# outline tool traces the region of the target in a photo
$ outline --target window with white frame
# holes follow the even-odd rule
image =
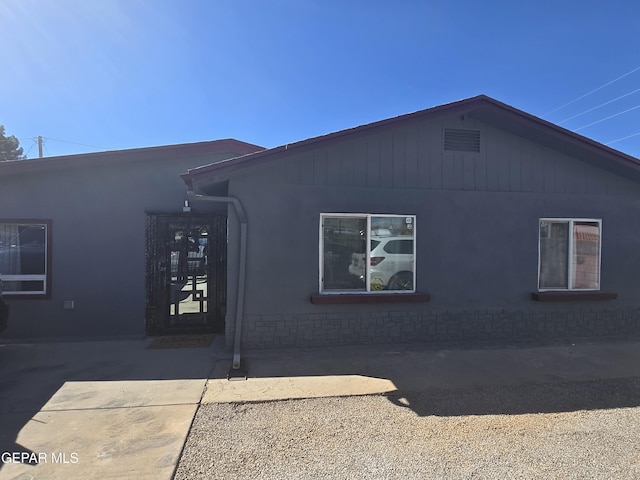
[[[47,295],[49,291],[49,281],[50,231],[51,221],[29,220],[21,221],[0,220],[0,278],[3,284],[3,294],[8,295]]]
[[[600,260],[602,223],[600,219],[565,219],[543,218],[539,222],[539,290],[600,290]]]
[[[328,213],[321,214],[320,231],[320,291],[324,293],[415,292],[415,249],[416,219],[415,215],[359,214]]]

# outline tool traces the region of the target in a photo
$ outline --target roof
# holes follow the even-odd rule
[[[235,171],[285,157],[361,135],[368,134],[388,127],[454,115],[464,115],[488,123],[517,135],[546,145],[552,148],[580,158],[586,161],[622,174],[631,174],[640,180],[640,160],[518,109],[484,95],[474,97],[340,131],[265,150],[191,169],[181,177],[190,188],[196,182],[204,182],[222,178]]]
[[[0,177],[12,175],[58,170],[86,166],[92,166],[104,164],[119,164],[142,161],[150,161],[177,158],[186,158],[217,153],[227,153],[233,156],[244,155],[263,150],[265,148],[233,139],[225,139],[212,141],[130,149],[42,158],[0,162]]]

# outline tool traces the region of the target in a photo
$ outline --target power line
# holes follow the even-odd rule
[[[27,152],[24,156],[27,157],[29,153],[33,148],[37,144],[42,140],[42,147],[46,147],[46,142],[50,140],[71,144],[105,150],[109,150],[112,148],[101,146],[93,145],[70,141],[48,137],[39,136],[37,137],[31,137],[27,139],[24,138],[20,139],[16,138],[23,147],[23,148],[27,148],[23,145],[26,143],[26,140],[30,140],[33,142]],[[12,142],[12,139],[0,139],[0,142]],[[41,157],[43,156],[40,150],[38,156]],[[49,153],[48,148],[47,149],[47,153]]]
[[[632,134],[609,142],[604,145],[610,145],[614,143],[628,139],[640,135],[640,131],[636,133]]]
[[[83,146],[95,148],[99,148],[101,149],[108,150],[111,148],[109,147],[99,146],[86,144],[58,139],[53,138],[49,137],[46,137],[46,140],[52,140],[60,142],[65,143]]]
[[[36,144],[37,142],[33,139],[32,138],[33,142],[34,143],[32,143],[30,148],[29,149],[24,155],[26,157],[28,157],[28,155],[33,148]]]
[[[561,124],[567,121],[571,120],[600,108],[616,101],[631,95],[640,91],[640,88],[637,89],[616,98],[589,109],[576,115],[567,118],[556,123]]]
[[[45,140],[51,140],[71,144],[107,150],[111,150],[111,147],[100,146],[87,144],[76,142],[64,140],[48,137],[41,137]],[[26,140],[37,141],[37,137],[31,137],[26,139],[24,138],[20,139],[16,137],[19,143],[25,143]],[[10,139],[0,139],[0,142],[14,142]]]
[[[543,115],[545,117],[570,105],[598,91],[616,82],[637,71],[640,70],[640,66],[639,66],[617,78],[604,84],[597,88],[563,105]]]
[[[579,128],[572,130],[575,132],[579,131],[583,129],[602,122],[629,112],[636,109],[640,108],[640,105],[637,105],[633,107],[625,110],[621,112],[609,116],[594,122],[590,123]]]

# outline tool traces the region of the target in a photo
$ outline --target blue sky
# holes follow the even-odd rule
[[[461,99],[482,93],[604,143],[631,136],[610,146],[640,158],[640,89],[640,12],[640,4],[634,0],[607,2],[601,0],[516,2],[512,1],[253,0],[1,0],[0,9],[0,120],[8,134],[17,136],[30,159],[38,156],[34,137],[43,136],[46,156],[234,138],[267,147],[272,147]]]

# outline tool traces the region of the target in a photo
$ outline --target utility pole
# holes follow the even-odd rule
[[[38,141],[38,145],[39,157],[37,158],[43,158],[43,140],[42,136],[39,136],[37,137]]]

